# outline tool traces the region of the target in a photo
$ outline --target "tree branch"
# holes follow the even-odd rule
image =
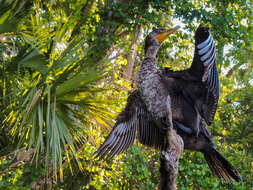
[[[128,80],[129,81],[131,80],[134,66],[135,60],[137,53],[136,47],[138,39],[140,38],[142,32],[141,27],[142,26],[137,26],[136,29],[136,31],[130,47],[130,51],[128,55],[127,56],[127,64],[123,74],[124,75],[124,79]]]
[[[169,145],[167,149],[167,150],[162,152],[160,158],[160,181],[159,190],[176,190],[176,179],[178,172],[178,165],[179,159],[183,151],[184,145],[182,138],[172,129],[170,134],[169,137]]]

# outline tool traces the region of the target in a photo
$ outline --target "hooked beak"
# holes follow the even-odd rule
[[[161,44],[168,36],[176,31],[180,28],[180,26],[176,26],[176,27],[169,29],[164,30],[162,33],[157,34],[156,38],[159,43]]]

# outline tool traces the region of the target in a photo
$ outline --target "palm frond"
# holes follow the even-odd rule
[[[62,178],[63,162],[75,159],[80,169],[82,169],[82,165],[77,156],[77,152],[86,142],[87,132],[85,128],[95,122],[105,125],[113,115],[106,105],[113,103],[103,97],[104,89],[98,85],[100,81],[108,76],[103,62],[93,62],[91,57],[87,57],[90,47],[84,48],[84,44],[88,44],[86,36],[80,35],[72,35],[73,30],[77,22],[73,17],[66,18],[72,21],[59,23],[46,18],[53,18],[53,14],[43,18],[43,9],[38,1],[33,4],[26,15],[20,18],[22,20],[16,20],[14,15],[8,22],[16,24],[13,40],[18,49],[17,54],[6,61],[4,71],[9,76],[3,79],[13,86],[8,91],[13,95],[3,112],[5,116],[3,124],[8,130],[13,142],[19,147],[24,147],[34,150],[34,159],[37,163],[43,161],[47,168],[53,167],[55,174],[60,173],[60,178]],[[13,13],[13,8],[6,9],[5,13],[9,15]],[[0,15],[0,22],[2,18],[4,25],[7,18]],[[10,37],[10,34],[2,31],[6,37]],[[17,10],[23,10],[22,7]]]

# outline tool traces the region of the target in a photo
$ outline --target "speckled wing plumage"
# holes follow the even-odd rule
[[[195,34],[195,50],[193,62],[191,68],[189,69],[190,73],[201,80],[206,92],[202,104],[197,107],[198,110],[209,126],[213,122],[214,116],[217,108],[219,96],[219,79],[216,61],[216,50],[214,41],[211,33],[209,28],[200,25],[197,30]]]
[[[165,135],[159,131],[158,127],[156,127],[151,117],[141,99],[138,90],[132,92],[128,98],[126,108],[118,115],[116,123],[108,136],[105,141],[100,147],[94,154],[95,155],[101,159],[109,159],[114,156],[119,154],[129,148],[133,144],[136,137],[138,136],[139,141],[144,145],[156,148],[160,150],[164,150],[167,144],[167,139]]]
[[[159,150],[165,150],[168,144],[167,134],[166,133],[162,133],[160,129],[156,125],[152,118],[150,113],[147,110],[144,104],[142,102],[142,107],[138,109],[138,117],[139,121],[138,130],[138,139],[141,144],[158,149]],[[140,102],[143,100],[139,99]]]

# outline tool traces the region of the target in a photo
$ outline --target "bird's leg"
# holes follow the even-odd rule
[[[200,130],[200,124],[201,118],[199,114],[197,114],[196,125],[194,125],[193,130],[196,138],[198,138],[198,137]]]
[[[193,136],[197,139],[199,135],[199,128],[198,127],[194,127],[192,131]]]

